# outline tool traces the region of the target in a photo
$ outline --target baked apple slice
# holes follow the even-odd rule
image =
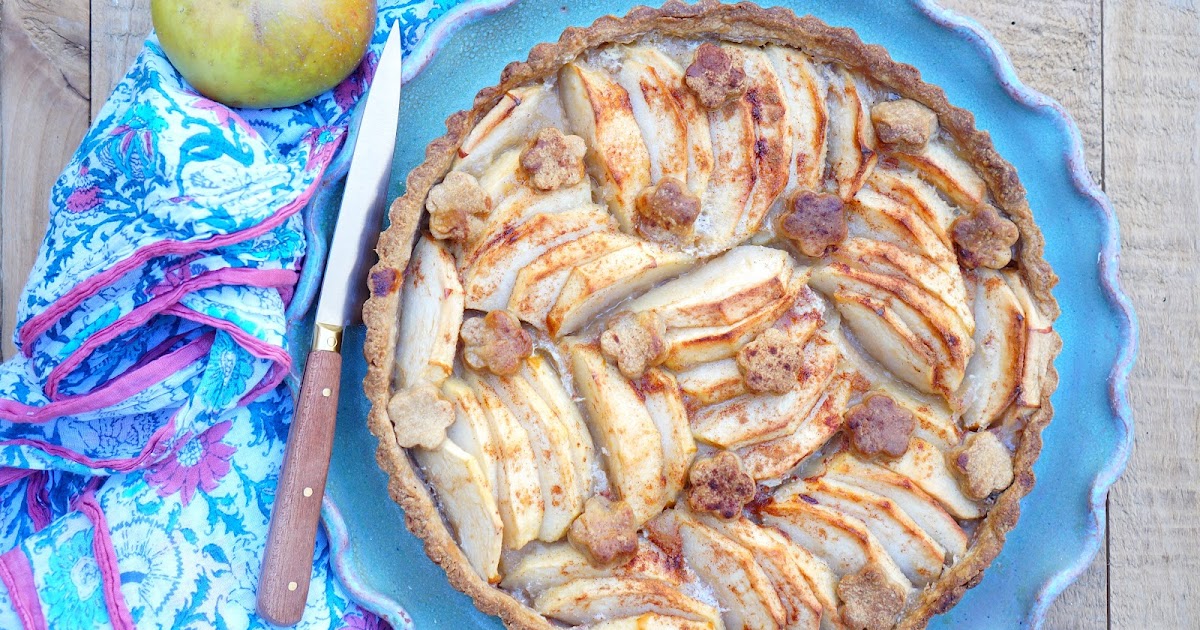
[[[743,467],[747,473],[757,480],[781,477],[819,449],[842,427],[844,412],[851,393],[851,382],[848,376],[840,375],[834,377],[821,399],[804,418],[796,430],[792,433],[743,448],[738,451]]]
[[[652,613],[647,613],[636,617],[628,617],[603,621],[597,624],[590,626],[591,630],[710,630],[716,626],[709,622],[700,622],[678,617],[674,617]]]
[[[397,363],[402,388],[412,387],[424,381],[440,386],[452,373],[464,305],[464,294],[453,258],[445,246],[423,234],[415,246],[405,277],[398,335],[403,341],[398,352]]]
[[[1017,401],[1021,407],[1032,409],[1040,408],[1042,403],[1042,384],[1045,377],[1046,366],[1050,364],[1050,357],[1055,351],[1055,336],[1050,323],[1035,304],[1019,273],[1011,270],[1005,270],[1000,273],[1020,303],[1025,319],[1027,336],[1021,381]]]
[[[563,385],[558,373],[548,360],[540,354],[536,353],[527,359],[519,374],[546,403],[566,428],[571,450],[571,457],[581,494],[586,498],[591,495],[593,470],[594,446],[588,427],[580,411]]]
[[[664,364],[674,371],[684,371],[703,363],[725,359],[733,356],[756,336],[777,321],[796,304],[798,295],[808,277],[807,273],[795,273],[791,279],[785,294],[739,322],[726,326],[683,328],[668,329],[665,339],[669,350]]]
[[[616,231],[607,211],[598,207],[585,208],[552,214],[538,214],[503,234],[489,239],[462,272],[467,308],[483,311],[503,309],[509,302],[519,272],[540,256],[557,246],[597,231]]]
[[[888,579],[909,593],[913,592],[912,585],[896,563],[862,521],[840,511],[821,505],[814,498],[798,494],[785,499],[777,498],[762,508],[764,524],[778,528],[794,543],[806,549],[822,560],[839,577],[854,573],[870,563],[880,567]]]
[[[638,393],[616,368],[607,362],[596,347],[576,343],[570,350],[575,386],[585,402],[594,439],[605,454],[609,477],[620,498],[629,504],[638,523],[642,523],[660,512],[666,500],[665,491],[663,441],[654,421]]]
[[[591,624],[607,619],[636,616],[651,613],[709,623],[719,628],[724,628],[718,611],[711,606],[681,593],[674,585],[660,580],[637,578],[604,577],[574,580],[548,589],[536,597],[533,602],[534,609],[546,616],[568,624]]]
[[[584,138],[588,147],[586,159],[589,171],[600,185],[602,196],[626,232],[632,229],[636,196],[651,183],[650,156],[631,107],[629,94],[618,84],[600,72],[577,63],[568,63],[559,72],[559,89],[560,97],[574,133]]]
[[[948,247],[953,247],[949,231],[958,214],[957,209],[950,205],[941,195],[937,189],[914,173],[890,168],[879,167],[873,171],[868,183],[877,191],[893,198],[914,210]]]
[[[987,190],[986,184],[973,167],[942,143],[937,141],[928,143],[920,152],[914,154],[897,152],[896,157],[918,171],[921,176],[933,184],[948,197],[961,207],[969,209],[977,206],[984,201]]]
[[[785,188],[789,180],[794,132],[792,128],[788,100],[785,95],[784,88],[767,55],[760,47],[741,47],[745,62],[747,88],[745,98],[752,103],[751,113],[754,126],[753,148],[754,184],[745,208],[735,228],[734,240],[744,240],[759,230],[768,211]]]
[[[885,468],[858,458],[848,452],[842,452],[834,456],[826,465],[825,478],[862,488],[891,500],[947,551],[953,561],[965,555],[968,543],[967,535],[953,518],[934,499],[914,485],[911,481]]]
[[[493,157],[483,172],[478,178],[478,182],[485,195],[492,203],[493,208],[501,201],[511,196],[523,186],[522,178],[520,174],[520,148],[513,148],[504,151]]]
[[[991,270],[978,269],[975,273],[975,316],[977,324],[975,335],[978,350],[966,368],[967,377],[957,399],[963,411],[961,421],[968,429],[985,429],[992,425],[1006,408],[1015,400],[1024,374],[1024,355],[1027,333],[1024,312],[1018,299],[999,273]]]
[[[804,581],[821,606],[821,627],[827,630],[842,629],[836,590],[839,578],[825,562],[800,545],[794,543],[778,529],[768,526],[759,526],[743,518],[731,521],[721,521],[710,519],[706,521],[710,526],[741,545],[742,539],[755,534],[746,533],[738,524],[745,523],[747,527],[753,527],[776,541],[786,543],[787,561],[802,573]],[[670,542],[681,550],[682,544],[679,532],[681,520],[676,511],[672,511],[651,522],[651,536],[674,536]]]
[[[677,381],[670,373],[659,369],[651,369],[635,383],[636,390],[643,396],[644,404],[662,439],[664,467],[665,493],[669,501],[680,494],[683,490],[692,461],[696,452],[696,447],[689,424],[688,416]]]
[[[728,629],[750,629],[782,628],[787,617],[783,605],[770,580],[751,552],[690,517],[681,515],[679,529],[684,557],[700,578],[710,585],[722,609],[722,617]]]
[[[544,545],[539,543],[531,544],[525,554],[515,563],[506,566],[503,580],[499,586],[506,589],[525,592],[532,595],[573,580],[611,576],[627,578],[652,579],[678,585],[680,581],[680,574],[670,558],[657,547],[651,544],[639,544],[637,552],[630,561],[612,569],[597,567],[590,562],[587,556],[565,542]]]
[[[920,438],[914,437],[911,441],[907,452],[900,459],[880,462],[883,466],[915,483],[921,490],[938,500],[946,511],[958,519],[970,520],[980,518],[985,512],[980,504],[966,496],[956,478],[947,465],[945,453],[934,445]]]
[[[848,206],[848,229],[850,235],[886,241],[925,257],[949,273],[959,272],[958,262],[953,249],[925,219],[910,206],[894,198],[865,187],[856,193]]]
[[[907,279],[938,299],[959,317],[968,335],[974,333],[974,319],[967,296],[964,279],[958,269],[947,271],[933,263],[928,259],[889,242],[858,237],[852,237],[843,242],[832,258],[853,268],[879,274],[890,275]]]
[[[483,579],[493,584],[501,581],[498,569],[502,549],[503,525],[496,502],[477,461],[447,438],[436,450],[413,449],[413,453],[427,480],[436,492],[443,513],[453,528],[460,547],[470,564]]]
[[[946,550],[931,537],[894,502],[882,496],[856,486],[821,477],[802,480],[780,491],[781,493],[796,492],[815,499],[822,505],[852,516],[863,522],[914,585],[922,587],[937,579],[941,574],[946,557]]]
[[[790,392],[780,395],[765,394],[744,396],[698,410],[691,418],[693,434],[699,441],[726,449],[736,449],[792,434],[813,409],[833,377],[837,367],[839,355],[833,344],[816,339],[805,348],[801,373],[807,375]]]
[[[498,486],[498,458],[500,454],[498,442],[493,438],[487,415],[469,385],[457,378],[450,378],[442,385],[442,393],[455,409],[455,420],[447,430],[447,437],[476,459],[487,483],[490,492],[495,496]]]
[[[562,125],[563,113],[551,89],[544,85],[518,87],[508,91],[465,137],[458,151],[452,169],[463,170],[477,176],[481,174],[492,159],[502,151],[521,144],[534,135],[542,127]]]
[[[915,332],[918,326],[929,329],[927,335],[931,345],[947,355],[956,366],[963,367],[970,356],[974,346],[971,335],[973,331],[955,310],[903,275],[892,275],[856,269],[839,263],[834,263],[826,267],[814,271],[814,287],[826,278],[817,279],[815,275],[828,273],[836,276],[833,286],[866,292],[873,291],[878,295],[881,291],[893,295],[918,314],[919,318],[905,319]],[[948,378],[947,382],[954,383],[954,379]]]
[[[569,274],[576,267],[616,251],[636,245],[638,240],[621,232],[600,231],[591,233],[549,249],[518,271],[509,300],[509,309],[521,319],[543,331],[547,329],[546,318],[566,283]]]
[[[688,168],[686,180],[692,195],[700,196],[706,189],[714,167],[714,159],[711,132],[707,113],[700,104],[695,94],[684,83],[684,70],[675,61],[658,49],[648,46],[633,46],[627,49],[628,58],[643,64],[654,71],[659,79],[667,86],[678,107],[686,128]]]
[[[782,297],[786,292],[794,270],[790,257],[785,251],[761,246],[739,246],[693,270],[650,291],[630,303],[627,308],[634,312],[653,311],[660,315],[669,327],[681,328],[726,326],[734,324],[754,314]]]
[[[928,393],[939,392],[936,370],[938,357],[908,326],[896,313],[888,301],[857,293],[838,290],[833,293],[831,298],[845,324],[865,351],[891,373],[921,391]]]
[[[755,150],[756,132],[754,117],[754,103],[745,94],[709,114],[714,160],[717,165],[701,198],[701,210],[695,224],[696,233],[701,235],[701,243],[707,250],[718,251],[727,247],[731,242],[742,215],[753,194],[757,174]],[[735,63],[741,56],[738,47],[724,44],[720,47],[729,52]]]
[[[634,245],[608,254],[574,268],[569,274],[563,288],[546,318],[548,332],[556,337],[573,333],[598,314],[615,303],[664,279],[681,273],[697,261],[687,254],[671,251],[650,242],[639,242]]]
[[[824,561],[814,555],[808,550],[794,543],[774,527],[762,527],[774,536],[787,541],[790,558],[802,573],[811,591],[821,606],[821,630],[838,630],[844,627],[838,605],[839,601],[836,590],[838,582],[838,578]]]
[[[631,111],[640,131],[649,155],[651,182],[656,182],[665,177],[673,177],[684,183],[688,178],[688,128],[682,108],[672,93],[672,85],[661,77],[656,69],[640,60],[637,55],[627,51],[619,69],[616,73],[616,81],[628,94]]]
[[[839,196],[848,201],[856,195],[870,175],[878,159],[874,127],[860,88],[851,74],[843,69],[838,69],[829,80],[828,106],[829,126],[828,164],[833,174]]]
[[[974,345],[969,328],[953,309],[905,277],[859,270],[839,261],[814,269],[811,283],[813,287],[828,294],[840,291],[868,296],[888,304],[895,313],[929,350],[938,355],[938,385],[943,392],[956,391],[962,380],[962,373],[971,355]]]
[[[803,560],[798,559],[799,549],[773,528],[764,528],[743,517],[728,521],[711,517],[700,517],[701,522],[749,551],[767,576],[784,608],[785,616],[782,628],[815,630],[820,627],[823,606],[811,589],[803,569]]]
[[[540,532],[545,508],[537,466],[531,442],[527,432],[503,403],[495,390],[484,380],[477,376],[468,381],[489,420],[489,427],[499,451],[496,490],[498,510],[504,525],[504,545],[506,549],[519,550],[531,541],[537,539]]]
[[[483,376],[524,429],[529,438],[538,470],[544,509],[544,513],[538,539],[551,543],[562,538],[576,516],[582,512],[585,496],[581,488],[574,462],[571,436],[568,428],[522,376],[499,377]]]
[[[735,359],[730,358],[701,364],[678,375],[678,381],[682,392],[690,398],[696,406],[705,406],[721,402],[747,393],[744,379]]]
[[[506,197],[493,197],[495,205],[487,217],[483,228],[468,241],[459,258],[461,270],[473,267],[482,253],[500,244],[508,244],[512,239],[512,233],[534,217],[545,216],[594,207],[589,186],[584,181],[572,186],[566,186],[550,191],[541,191],[522,185]]]
[[[828,112],[826,101],[827,87],[810,56],[797,50],[777,45],[768,45],[764,49],[781,80],[788,103],[788,111],[791,123],[793,143],[790,174],[787,190],[819,190],[826,160]]]

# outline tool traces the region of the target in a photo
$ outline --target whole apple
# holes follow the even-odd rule
[[[376,0],[151,0],[152,19],[164,52],[183,77],[203,95],[233,107],[284,107],[300,103],[337,85],[358,66],[374,29],[377,9]]]

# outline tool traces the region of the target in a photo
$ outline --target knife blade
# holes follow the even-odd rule
[[[366,291],[366,273],[381,223],[390,176],[398,122],[402,67],[402,53],[398,26],[393,23],[368,92],[318,297],[312,349],[308,356],[286,447],[272,511],[257,593],[257,613],[275,625],[292,626],[302,619],[309,589],[316,532],[332,448],[340,383],[342,330],[356,318]]]

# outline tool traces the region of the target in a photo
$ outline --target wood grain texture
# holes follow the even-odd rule
[[[1138,310],[1142,332],[1140,356],[1132,378],[1131,399],[1136,415],[1136,449],[1127,471],[1110,495],[1110,556],[1112,628],[1200,628],[1200,438],[1200,257],[1200,151],[1200,11],[1193,0],[1105,0],[1105,163],[1107,190],[1122,221],[1122,279]]]
[[[300,622],[305,609],[313,566],[314,547],[333,443],[339,395],[342,357],[337,351],[315,350],[308,355],[295,413],[290,428],[275,496],[257,591],[257,612],[275,625],[290,626]]]
[[[940,4],[977,20],[995,36],[1009,54],[1020,78],[1031,87],[1052,97],[1064,105],[1081,128],[1089,170],[1099,180],[1101,176],[1102,136],[1102,61],[1101,52],[1102,0],[1056,0],[1052,2],[1021,0],[940,0]]]
[[[121,80],[141,49],[146,37],[151,29],[150,0],[93,0],[91,27],[92,56],[90,65],[91,79],[91,115],[94,120],[117,83]]]
[[[940,4],[974,18],[995,35],[1011,57],[1020,78],[1032,87],[1056,99],[1068,109],[1080,127],[1089,169],[1099,182],[1102,178],[1103,152],[1102,65],[1102,0],[1061,0],[1054,2],[1030,2],[1026,0],[943,0]],[[1102,547],[1100,553],[1083,576],[1066,590],[1051,607],[1044,626],[1049,629],[1092,630],[1108,627],[1108,585],[1106,550]]]
[[[90,60],[89,0],[6,0],[0,3],[0,271],[0,355],[6,358],[15,353],[12,338],[18,300],[44,234],[50,189],[89,125]]]

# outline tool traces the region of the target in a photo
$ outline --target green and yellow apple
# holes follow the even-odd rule
[[[283,107],[300,103],[335,86],[353,71],[362,58],[374,28],[377,8],[375,0],[151,0],[152,19],[164,52],[185,79],[202,94],[228,105],[238,107]]]

